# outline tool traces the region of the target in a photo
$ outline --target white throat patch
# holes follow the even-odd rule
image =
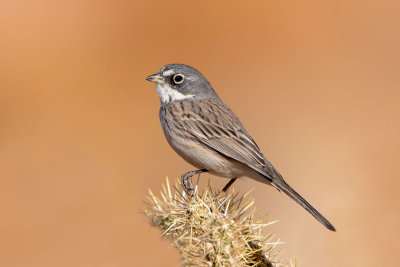
[[[171,102],[186,99],[192,98],[195,96],[193,95],[185,95],[170,87],[168,84],[164,83],[157,83],[156,90],[159,95],[162,104],[167,104]]]

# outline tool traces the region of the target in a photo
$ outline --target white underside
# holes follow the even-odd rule
[[[186,99],[192,98],[195,96],[193,95],[187,95],[183,94],[172,88],[167,84],[165,83],[157,83],[156,90],[159,96],[161,101],[163,104],[167,104],[171,102]]]

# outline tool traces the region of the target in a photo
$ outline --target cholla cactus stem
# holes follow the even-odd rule
[[[266,222],[266,218],[255,219],[255,201],[248,198],[249,192],[241,196],[237,193],[224,193],[216,191],[209,185],[200,193],[196,184],[193,196],[186,194],[184,190],[179,188],[179,182],[177,181],[172,192],[168,178],[160,193],[160,197],[155,196],[150,189],[149,192],[147,206],[145,213],[155,225],[159,227],[163,232],[161,236],[171,238],[175,247],[180,251],[182,266],[250,266],[271,267],[294,266],[293,262],[288,265],[283,263],[278,257],[280,251],[276,251],[276,246],[281,243],[277,241],[272,241],[273,237],[271,234],[266,234],[266,228],[274,222]]]

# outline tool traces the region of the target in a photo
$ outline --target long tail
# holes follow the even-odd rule
[[[321,214],[299,194],[290,186],[282,179],[276,180],[278,179],[272,181],[272,185],[274,186],[281,191],[282,191],[294,200],[313,216],[315,218],[320,222],[328,229],[332,231],[336,231],[335,227]]]

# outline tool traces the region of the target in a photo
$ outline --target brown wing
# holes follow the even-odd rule
[[[200,142],[229,157],[247,165],[260,173],[270,181],[272,186],[282,191],[298,203],[326,227],[335,232],[333,225],[300,195],[284,181],[282,177],[277,171],[264,157],[255,142],[249,135],[235,114],[220,100],[198,100],[196,101],[182,101],[169,104],[168,111],[176,118],[173,122],[175,127],[179,129],[181,133],[187,137],[191,136]]]
[[[169,112],[178,114],[172,114],[175,119],[174,124],[180,130],[190,135],[200,142],[229,157],[245,164],[257,171],[272,179],[281,176],[274,168],[264,157],[257,145],[247,132],[235,114],[219,99],[211,100],[183,101],[171,103],[168,108]]]

